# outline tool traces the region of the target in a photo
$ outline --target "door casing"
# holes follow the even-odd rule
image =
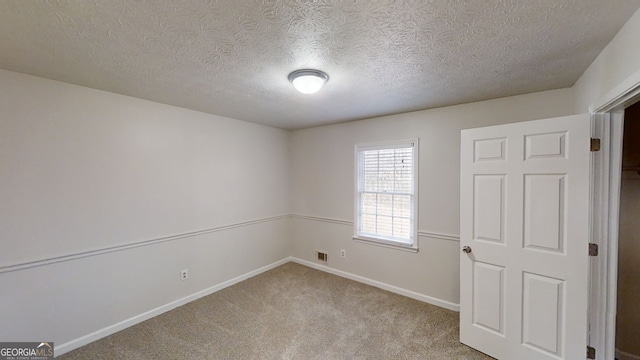
[[[599,245],[600,255],[591,259],[590,279],[589,344],[596,349],[596,359],[615,359],[615,338],[618,260],[618,237],[619,215],[624,109],[640,101],[640,71],[638,71],[608,93],[590,107],[592,122],[592,136],[601,139],[601,150],[593,156],[591,187],[591,241]]]

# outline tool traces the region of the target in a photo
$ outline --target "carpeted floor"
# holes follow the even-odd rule
[[[88,359],[414,359],[493,359],[458,342],[458,313],[293,263],[288,263],[281,266],[107,337],[59,357],[63,360]]]

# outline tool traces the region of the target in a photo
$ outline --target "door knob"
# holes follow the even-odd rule
[[[467,246],[464,246],[462,249],[463,252],[468,254],[469,253],[473,252],[472,251],[471,247]]]

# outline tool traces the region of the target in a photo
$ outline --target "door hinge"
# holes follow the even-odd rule
[[[596,349],[594,347],[588,346],[587,347],[587,359],[596,359]]]
[[[600,151],[601,145],[601,140],[598,138],[591,138],[590,147],[590,151],[595,152]]]
[[[598,256],[598,244],[593,243],[589,243],[589,250],[588,252],[589,256]]]

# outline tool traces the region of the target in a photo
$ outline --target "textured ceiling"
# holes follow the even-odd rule
[[[243,120],[289,129],[294,129],[571,86],[640,5],[638,0],[437,0],[408,2],[400,1],[202,1],[157,0],[153,1],[109,0],[42,1],[0,0],[0,68],[34,75]],[[288,73],[299,68],[317,68],[328,73],[331,79],[319,93],[311,95],[298,94],[287,80]]]

